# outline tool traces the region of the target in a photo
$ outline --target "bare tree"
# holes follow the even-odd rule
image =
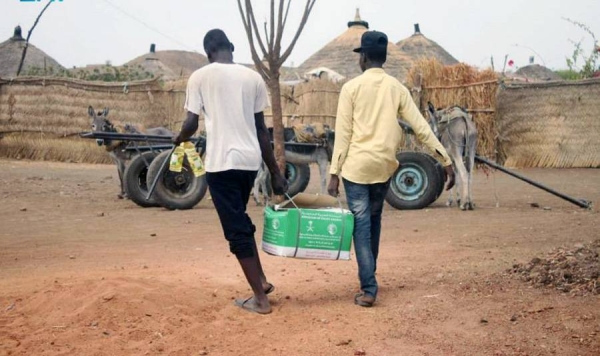
[[[264,39],[260,32],[261,30],[257,24],[251,0],[238,0],[238,7],[247,36],[251,51],[253,61],[257,70],[266,82],[271,94],[271,98],[275,155],[280,169],[285,173],[285,159],[282,112],[280,81],[280,69],[291,53],[308,19],[316,0],[307,0],[304,9],[299,25],[293,38],[287,49],[283,50],[281,44],[289,13],[291,0],[280,0],[276,10],[275,0],[270,0],[270,22],[265,21],[263,25]]]
[[[20,74],[22,70],[28,47],[30,38],[34,30],[42,16],[46,10],[53,2],[54,1],[50,0],[45,6],[40,13],[36,19],[32,27],[28,32],[28,34],[26,40],[25,46],[24,46],[21,58],[16,75],[18,77]]]

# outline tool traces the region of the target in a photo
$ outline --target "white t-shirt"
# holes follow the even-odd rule
[[[261,152],[257,136],[254,114],[265,110],[269,105],[266,87],[264,82],[259,74],[246,67],[236,64],[212,63],[195,71],[188,80],[185,110],[199,115],[203,111],[205,118],[207,141],[205,164],[206,172],[217,172],[235,169],[240,170],[258,170],[262,162]]]

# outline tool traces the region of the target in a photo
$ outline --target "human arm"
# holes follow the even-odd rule
[[[444,147],[436,137],[430,127],[428,123],[421,114],[418,109],[408,91],[404,88],[400,102],[398,116],[405,120],[411,127],[418,140],[430,150],[434,154],[436,159],[441,162],[444,168],[445,177],[447,182],[446,189],[447,190],[451,189],[455,183],[455,175],[452,166],[452,161]]]
[[[287,182],[278,168],[271,142],[269,133],[264,121],[264,113],[262,112],[254,113],[257,136],[261,152],[262,158],[266,165],[271,175],[271,181],[274,195],[283,195],[287,190]]]
[[[186,118],[182,125],[181,131],[174,136],[172,140],[174,144],[178,145],[182,142],[188,141],[190,137],[194,135],[198,128],[199,115],[189,111],[188,110]]]
[[[346,86],[341,89],[336,117],[335,132],[336,137],[333,151],[330,172],[330,182],[328,188],[328,193],[333,196],[339,196],[339,176],[348,152],[352,135],[353,121],[353,105],[350,94]]]
[[[194,73],[188,81],[186,92],[186,99],[184,107],[187,113],[180,132],[173,137],[172,141],[176,144],[187,141],[197,131],[198,127],[199,115],[203,108],[203,100],[200,89],[200,79],[198,74]]]

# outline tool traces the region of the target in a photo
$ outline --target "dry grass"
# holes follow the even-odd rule
[[[13,134],[4,136],[0,141],[0,157],[16,159],[22,159],[52,161],[91,163],[112,163],[108,154],[103,148],[96,145],[95,141],[91,140],[76,138],[62,138],[46,134]]]
[[[436,60],[423,59],[416,62],[408,75],[408,83],[412,86],[415,99],[420,108],[425,112],[428,102],[432,102],[438,108],[456,105],[464,106],[471,113],[478,129],[478,145],[477,150],[478,154],[495,159],[497,155],[496,149],[497,133],[495,125],[495,117],[496,97],[498,89],[498,77],[492,70],[480,71],[463,63],[446,67]]]
[[[296,123],[322,123],[327,124],[332,127],[335,125],[335,117],[337,109],[338,99],[342,84],[332,82],[328,80],[320,79],[316,79],[293,86],[282,86],[282,104],[284,116],[284,126],[290,127]]]
[[[591,80],[515,85],[507,87],[498,94],[498,105],[497,124],[499,135],[499,160],[509,167],[551,167],[555,168],[578,167],[600,167],[600,79]]]
[[[93,83],[76,80],[60,79],[25,78],[12,81],[0,81],[0,132],[29,131],[44,133],[36,136],[13,133],[0,140],[0,156],[62,161],[94,162],[108,162],[102,149],[94,145],[91,139],[89,144],[72,139],[59,139],[58,137],[91,130],[91,122],[86,109],[91,105],[98,111],[107,106],[110,110],[109,119],[114,122],[128,123],[150,127],[164,126],[173,130],[179,129],[185,116],[183,108],[186,93],[162,89],[156,81],[124,83]]]

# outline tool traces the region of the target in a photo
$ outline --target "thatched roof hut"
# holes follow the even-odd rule
[[[8,78],[17,76],[16,75],[26,41],[22,36],[22,31],[20,26],[16,26],[13,36],[4,42],[0,43],[0,77]],[[31,71],[35,71],[35,74],[45,75],[65,68],[51,57],[41,50],[29,43],[23,67],[21,73],[26,74]]]
[[[369,29],[369,24],[361,19],[358,8],[355,17],[353,21],[348,22],[348,29],[343,33],[314,54],[298,67],[296,70],[302,76],[307,72],[320,67],[324,67],[334,71],[347,78],[352,78],[362,74],[358,64],[358,54],[353,53],[352,49],[359,47],[362,34]],[[388,74],[392,75],[400,80],[404,80],[411,63],[411,58],[391,42],[388,45],[388,56],[384,68]]]
[[[151,44],[149,53],[140,56],[126,63],[127,66],[140,66],[156,76],[160,76],[166,80],[170,80],[184,77],[188,77],[196,70],[208,64],[208,59],[203,55],[195,52],[175,50],[156,51],[156,46]]]
[[[414,34],[409,37],[398,42],[397,45],[399,49],[410,56],[415,60],[423,58],[431,59],[434,58],[445,65],[453,65],[460,62],[456,59],[441,46],[421,33],[419,24],[414,24]]]
[[[519,68],[515,73],[516,79],[522,79],[526,81],[533,81],[531,82],[540,81],[550,81],[563,80],[560,76],[551,70],[541,65],[537,64],[532,64]]]

